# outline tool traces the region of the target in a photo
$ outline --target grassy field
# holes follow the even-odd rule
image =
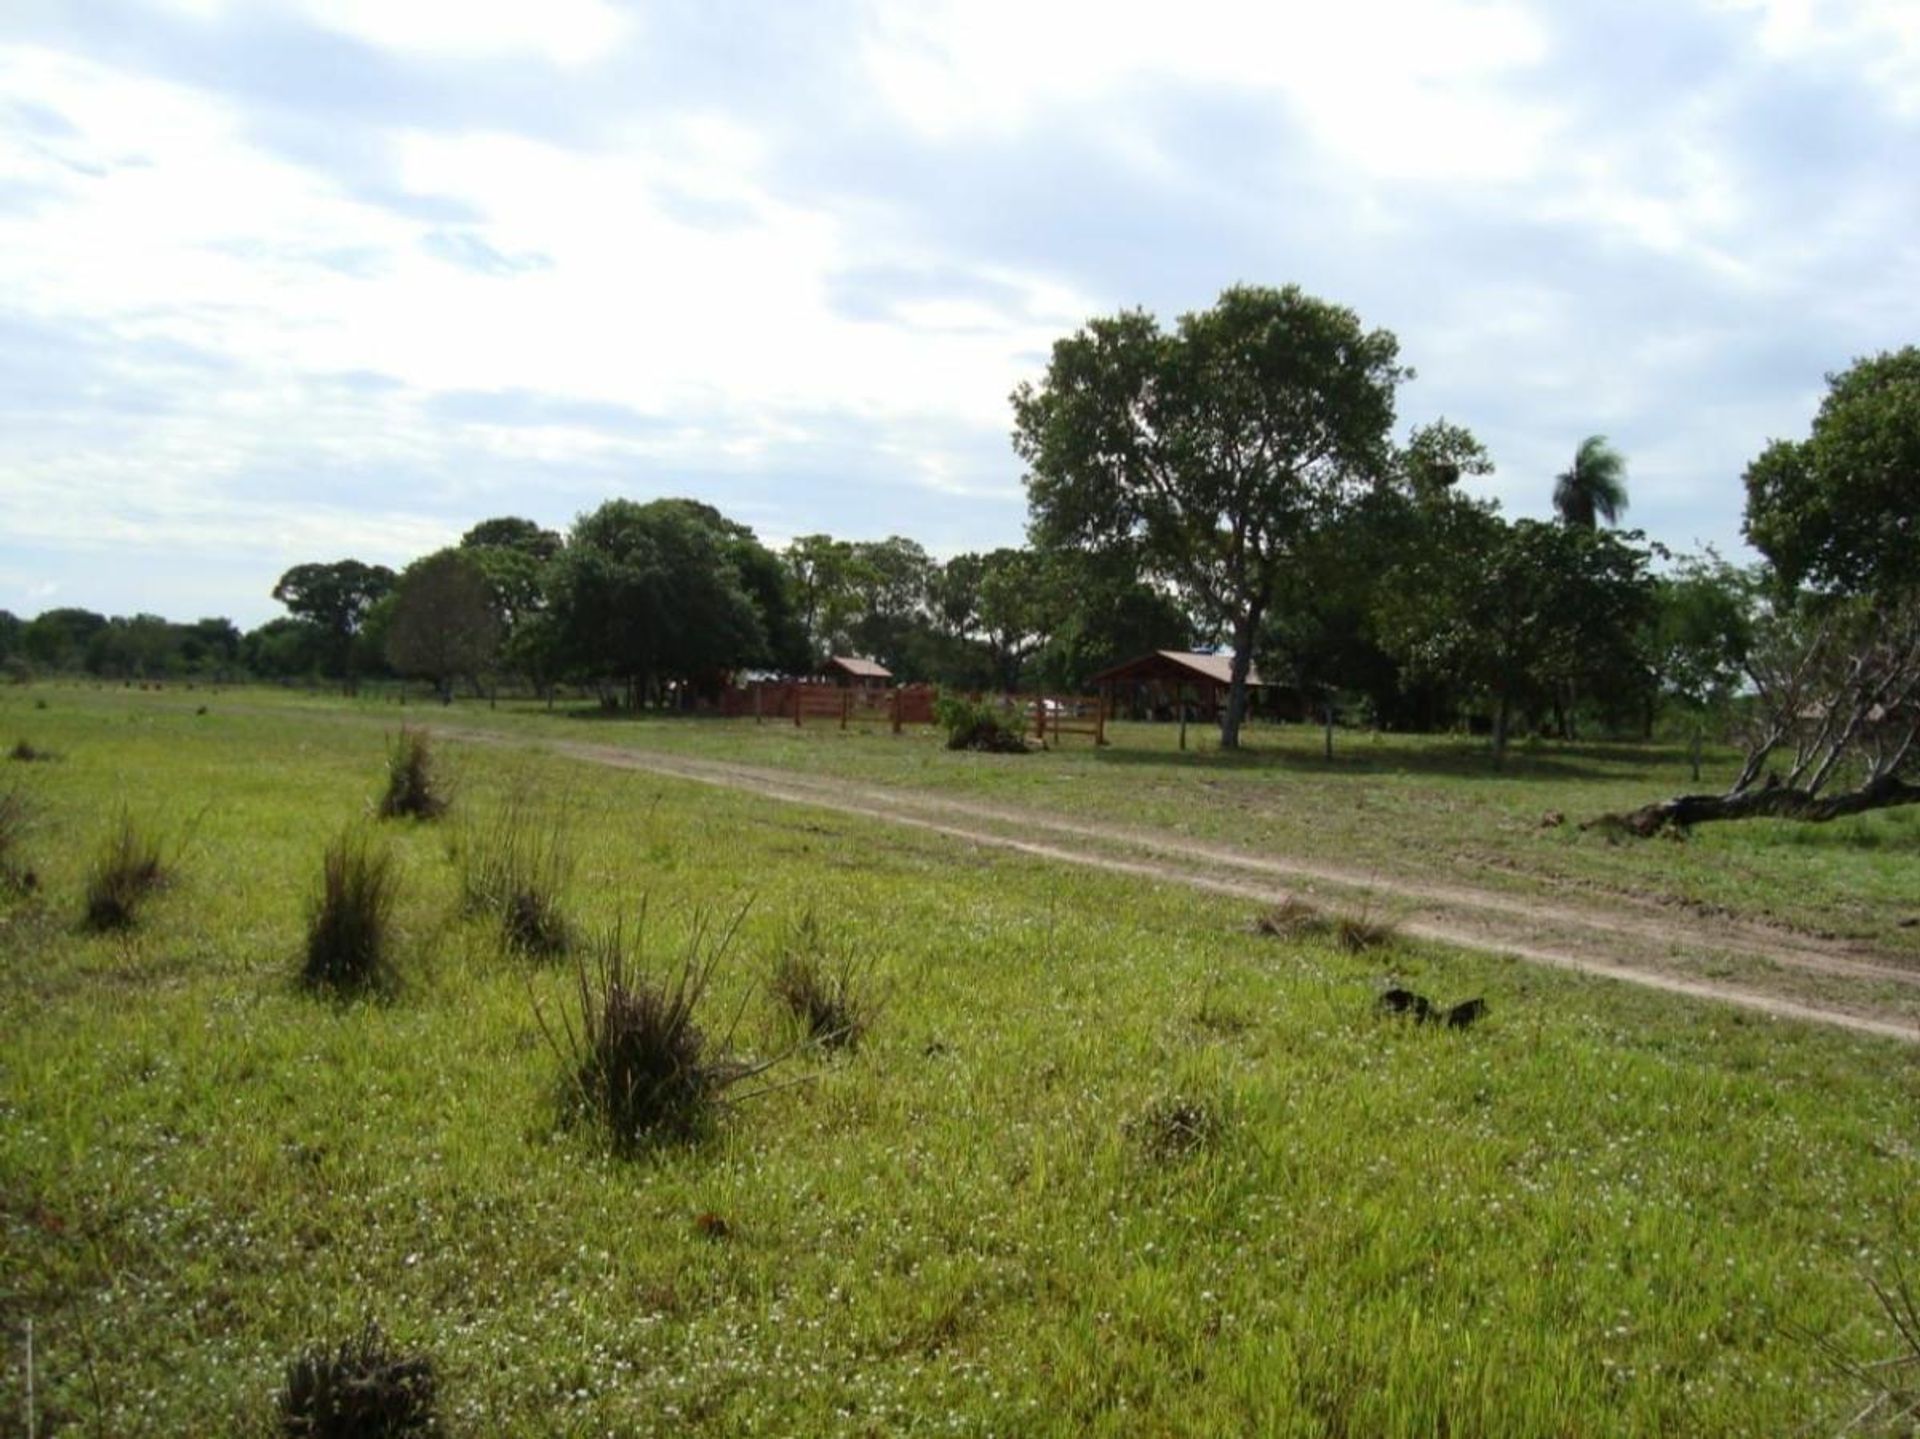
[[[1443,875],[1520,892],[1646,895],[1699,911],[1740,914],[1817,935],[1855,939],[1920,964],[1920,808],[1881,812],[1820,826],[1758,821],[1702,827],[1683,842],[1621,843],[1579,828],[1582,821],[1681,792],[1724,789],[1739,766],[1734,751],[1709,745],[1696,783],[1684,745],[1518,742],[1502,772],[1492,768],[1485,739],[1337,732],[1333,760],[1325,759],[1322,732],[1313,726],[1251,725],[1241,753],[1222,753],[1207,726],[1193,725],[1183,754],[1173,725],[1116,724],[1108,749],[1071,737],[1045,759],[949,754],[926,731],[897,738],[882,731],[666,717],[603,719],[589,711],[469,704],[450,711],[457,723],[528,736],[617,744],[965,795],[1295,854],[1321,855],[1391,874]],[[275,697],[273,703],[394,722],[394,705]]]
[[[455,1434],[1774,1434],[1836,1428],[1870,1396],[1823,1357],[1814,1335],[1870,1360],[1895,1345],[1866,1279],[1920,1268],[1920,1061],[1912,1050],[1407,943],[1361,955],[1250,934],[1248,907],[794,807],[497,748],[442,746],[455,806],[439,823],[370,821],[394,712],[246,696],[40,688],[0,693],[0,736],[58,752],[52,763],[0,762],[0,792],[23,796],[34,891],[0,899],[0,1434],[25,1431],[30,1323],[37,1433],[247,1433],[267,1429],[288,1359],[374,1319],[435,1361],[444,1428]],[[1577,816],[1681,787],[1672,755],[1535,753],[1492,782],[1459,746],[1349,740],[1331,767],[1309,756],[1317,737],[1261,735],[1251,758],[1129,750],[1037,761],[947,756],[931,741],[662,722],[626,727],[461,708],[460,722],[646,744],[1149,820],[1256,844],[1309,835],[1362,859],[1387,838],[1524,882],[1645,885],[1631,850],[1536,827],[1545,808]],[[547,1035],[577,989],[574,960],[528,961],[460,910],[457,850],[520,794],[565,832],[573,863],[566,903],[583,933],[623,921],[666,966],[700,916],[745,914],[704,1011],[741,1056],[779,1056],[796,1038],[767,982],[806,914],[880,1006],[856,1053],[800,1048],[703,1141],[621,1157],[594,1127],[562,1123],[563,1065]],[[1915,830],[1896,816],[1802,845],[1756,829],[1661,848],[1676,896],[1892,936],[1911,893]],[[294,981],[325,845],[351,825],[369,827],[400,867],[398,987],[383,997],[337,1002]],[[124,934],[81,929],[84,872],[123,808],[160,839],[177,872]],[[1446,1001],[1484,994],[1489,1018],[1461,1032],[1379,1018],[1374,997],[1389,975]]]

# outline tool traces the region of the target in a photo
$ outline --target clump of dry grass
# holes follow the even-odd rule
[[[1173,1096],[1157,1100],[1128,1122],[1126,1128],[1129,1136],[1148,1158],[1158,1161],[1169,1161],[1185,1158],[1216,1143],[1224,1128],[1223,1117],[1218,1105],[1187,1097]]]
[[[1290,895],[1280,903],[1256,917],[1252,924],[1253,932],[1263,936],[1294,940],[1322,937],[1331,931],[1332,922],[1314,906]]]
[[[639,956],[647,927],[644,910],[631,935],[620,926],[594,940],[576,964],[576,1013],[560,1012],[556,1031],[536,1004],[536,1016],[564,1068],[566,1117],[603,1125],[617,1151],[635,1152],[660,1143],[684,1143],[709,1133],[734,1086],[765,1071],[775,1060],[749,1064],[727,1053],[742,1009],[716,1039],[700,1020],[713,980],[745,913],[744,908],[730,923],[717,927],[706,913],[694,915],[682,954],[661,973],[647,973]]]
[[[823,1047],[850,1051],[859,1047],[878,1009],[867,992],[864,970],[849,955],[834,956],[811,909],[795,925],[776,962],[768,987],[777,1002],[790,1014],[808,1040]]]
[[[94,933],[131,929],[146,898],[165,884],[171,876],[158,837],[134,820],[124,806],[88,871],[85,889],[84,927]]]
[[[8,759],[18,762],[50,762],[58,759],[59,755],[56,751],[36,746],[25,738],[19,738],[8,752]]]
[[[516,786],[486,829],[468,829],[456,850],[461,867],[463,911],[469,915],[490,916],[498,925],[502,942],[512,951],[540,959],[565,954],[573,944],[573,929],[564,912],[564,894],[571,880],[573,863],[562,816],[544,824],[534,812],[531,798],[523,787]]]
[[[1290,940],[1329,939],[1343,951],[1357,954],[1388,945],[1398,937],[1397,928],[1390,922],[1373,918],[1368,911],[1330,915],[1303,900],[1290,896],[1277,905],[1264,912],[1253,921],[1252,928],[1256,934]]]
[[[330,844],[324,855],[320,888],[311,902],[302,977],[310,985],[345,993],[370,988],[390,980],[393,916],[397,895],[397,877],[391,852],[372,845],[364,833],[350,828]]]
[[[424,820],[436,819],[446,812],[449,802],[438,773],[429,735],[425,730],[402,727],[389,749],[386,788],[377,810],[382,818],[409,817]]]
[[[1375,919],[1363,911],[1357,915],[1340,915],[1333,923],[1333,937],[1336,944],[1345,952],[1357,954],[1389,945],[1397,939],[1397,928],[1391,922]]]
[[[404,1351],[391,1345],[375,1322],[370,1319],[360,1333],[331,1348],[322,1346],[302,1353],[288,1365],[285,1384],[277,1397],[278,1431],[289,1439],[384,1439],[432,1432],[435,1425],[436,1377],[432,1360],[424,1354]]]

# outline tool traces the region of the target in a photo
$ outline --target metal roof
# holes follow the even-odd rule
[[[891,672],[876,662],[862,658],[846,656],[831,656],[827,662],[826,669],[839,671],[855,678],[892,679]]]
[[[1168,650],[1157,650],[1128,661],[1093,676],[1090,682],[1095,684],[1137,679],[1173,677],[1195,679],[1224,686],[1231,684],[1232,655]],[[1262,687],[1264,682],[1250,667],[1247,679],[1249,687]]]

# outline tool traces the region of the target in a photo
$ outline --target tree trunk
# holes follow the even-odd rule
[[[1256,634],[1266,603],[1262,600],[1250,605],[1236,622],[1234,628],[1234,647],[1230,670],[1230,683],[1227,710],[1222,723],[1220,745],[1223,750],[1238,750],[1239,734],[1246,710],[1247,686]]]
[[[1892,774],[1854,789],[1829,796],[1778,784],[1725,795],[1680,795],[1625,814],[1603,815],[1582,825],[1582,829],[1620,827],[1640,837],[1652,837],[1668,829],[1683,830],[1695,824],[1762,817],[1780,818],[1820,824],[1858,813],[1920,803],[1920,785],[1909,784]]]

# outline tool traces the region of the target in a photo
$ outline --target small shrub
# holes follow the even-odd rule
[[[740,918],[716,934],[703,916],[696,917],[680,961],[663,977],[640,972],[635,955],[645,931],[644,912],[632,943],[619,926],[596,940],[576,964],[578,1021],[562,1012],[558,1034],[535,1012],[565,1070],[567,1117],[603,1124],[617,1150],[632,1152],[660,1142],[688,1142],[709,1133],[732,1085],[766,1070],[768,1064],[748,1065],[725,1055],[732,1030],[715,1042],[697,1017]]]
[[[125,808],[92,864],[86,880],[84,926],[95,933],[131,929],[143,900],[166,882],[169,876],[158,838],[135,822]]]
[[[31,804],[17,787],[0,794],[0,890],[18,894],[30,893],[39,887],[38,874],[24,860],[25,839],[32,823]]]
[[[811,910],[794,927],[789,941],[777,960],[769,985],[774,998],[795,1019],[807,1039],[826,1048],[852,1050],[858,1047],[871,1022],[873,1007],[864,993],[861,970],[849,956],[832,957]]]
[[[57,752],[36,746],[24,738],[19,738],[8,752],[8,759],[18,762],[50,762],[59,758]]]
[[[438,778],[429,736],[426,731],[402,727],[389,751],[386,789],[378,808],[382,818],[410,817],[425,820],[437,819],[449,806]]]
[[[324,854],[320,889],[311,902],[302,975],[307,984],[345,992],[368,988],[386,981],[391,975],[392,922],[397,892],[397,880],[391,852],[373,847],[364,833],[348,830],[331,843]]]
[[[370,1319],[360,1334],[331,1349],[323,1347],[303,1352],[288,1365],[285,1386],[278,1396],[279,1431],[290,1439],[381,1439],[432,1432],[435,1420],[436,1381],[433,1363],[425,1354],[403,1352],[390,1345],[376,1323]]]
[[[1180,1159],[1212,1145],[1220,1135],[1223,1125],[1219,1109],[1205,1102],[1179,1097],[1158,1100],[1127,1124],[1129,1135],[1149,1158],[1160,1161]]]
[[[1028,747],[1018,719],[985,702],[976,703],[965,698],[943,696],[935,702],[935,720],[947,733],[946,747],[950,750],[1001,753],[1028,753]]]
[[[566,954],[573,942],[572,928],[563,911],[563,895],[571,880],[572,860],[561,818],[543,826],[533,813],[530,798],[518,787],[509,795],[489,829],[467,831],[457,849],[462,871],[462,908],[467,915],[490,916],[497,922],[503,943],[514,952],[541,958]]]

